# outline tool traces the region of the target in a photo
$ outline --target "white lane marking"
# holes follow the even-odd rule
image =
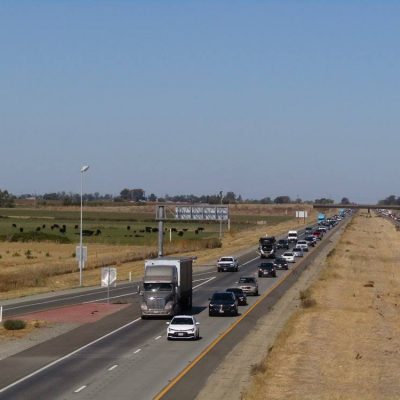
[[[7,307],[3,310],[12,310],[21,308],[34,306],[39,305],[47,304],[65,301],[82,297],[92,296],[100,293],[87,293],[89,294],[85,294],[77,295],[69,297],[65,297],[61,299],[56,299],[34,303],[31,303],[23,305],[10,307]],[[112,290],[120,290],[125,289],[127,288],[120,288]],[[121,296],[114,296],[116,297],[120,297],[125,296],[123,295]],[[134,293],[129,293],[126,295],[132,294],[136,294]]]
[[[111,367],[107,369],[109,370],[107,371],[111,371],[118,367],[118,365],[116,364]]]
[[[214,269],[213,271],[206,272],[193,274],[193,276],[198,276],[202,275],[211,274],[215,273]]]
[[[200,278],[202,279],[193,280],[192,283],[203,281],[210,279],[208,278]]]
[[[158,336],[153,340],[158,340],[163,336]]]
[[[65,360],[87,348],[120,331],[127,327],[132,325],[141,320],[141,317],[134,320],[95,340],[85,345],[62,357],[29,374],[22,378],[12,383],[7,386],[0,389],[0,394],[11,388],[50,368],[55,365],[56,365]]]
[[[217,277],[214,277],[216,276],[212,277],[206,281],[197,285],[192,288],[193,290],[211,281]]]
[[[88,386],[84,385],[82,386],[76,390],[75,389],[74,393],[78,393],[85,389],[85,388]]]
[[[240,265],[243,266],[244,266],[254,261],[259,259],[259,257],[256,257]]]
[[[133,354],[138,354],[141,350],[142,349],[138,349],[134,351]]]
[[[110,299],[114,299],[122,297],[127,297],[125,296],[131,295],[138,294],[138,292],[131,292],[133,293],[128,293],[123,295],[113,296],[99,299],[83,302],[79,304],[88,304],[97,302],[102,301],[104,301]]]

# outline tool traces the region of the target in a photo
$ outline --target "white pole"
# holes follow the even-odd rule
[[[222,236],[222,219],[221,212],[219,216],[220,218],[220,228],[219,237],[221,240]],[[220,191],[220,199],[221,197],[220,201],[221,207],[222,205],[223,193],[224,192]]]
[[[82,268],[83,270],[83,253],[82,248],[83,236],[82,232],[83,212],[83,172],[81,168],[81,181],[80,202],[80,245],[79,250],[80,248],[79,261],[79,284],[81,288],[83,284]]]
[[[4,306],[0,306],[0,324],[2,321],[3,307]]]
[[[84,261],[82,244],[83,240],[82,236],[83,212],[83,173],[89,169],[89,166],[85,165],[84,167],[83,165],[80,171],[81,173],[81,182],[80,203],[80,245],[79,250],[80,248],[79,261],[79,272],[80,276],[79,278],[81,288],[83,285],[83,273]]]
[[[132,274],[130,270],[129,275],[129,282],[131,282],[132,278]]]
[[[169,231],[169,240],[171,244],[172,241],[172,228],[170,228]]]

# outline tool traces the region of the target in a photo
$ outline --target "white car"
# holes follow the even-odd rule
[[[196,340],[200,338],[199,323],[194,316],[188,315],[178,315],[173,317],[171,321],[166,324],[168,325],[167,332],[167,340],[176,339],[191,339]]]
[[[227,271],[232,271],[237,272],[239,269],[239,265],[238,261],[235,257],[231,256],[224,256],[219,259],[217,263],[217,268],[218,272]]]
[[[292,249],[292,253],[293,252],[295,257],[303,257],[304,253],[303,254],[303,249],[300,247],[295,247]]]
[[[296,244],[296,247],[300,247],[302,248],[304,252],[308,252],[309,250],[308,244],[306,240],[298,240]]]
[[[289,252],[284,252],[281,257],[285,259],[288,263],[294,263],[295,261],[295,256],[293,252],[291,251],[287,251]]]

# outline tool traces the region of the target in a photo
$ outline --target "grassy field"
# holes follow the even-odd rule
[[[79,228],[80,214],[78,210],[18,209],[0,209],[0,240],[22,241],[27,240],[44,240],[58,241],[62,243],[79,243]],[[83,227],[85,243],[93,243],[123,245],[123,244],[145,246],[156,245],[158,236],[158,224],[155,220],[154,213],[145,212],[139,207],[135,212],[103,211],[85,211]],[[206,223],[201,222],[167,221],[165,225],[165,232],[169,239],[171,229],[171,236],[173,241],[182,239],[187,240],[201,240],[219,237],[219,223],[211,222]],[[272,225],[289,220],[294,216],[282,215],[232,215],[231,222],[231,231],[236,232],[244,229],[248,229],[260,222]],[[225,222],[222,229],[227,230]]]
[[[49,207],[36,209],[0,209],[0,235],[3,239],[0,243],[0,298],[5,298],[76,286],[79,280],[77,274],[77,261],[74,252],[79,241],[79,228],[74,228],[79,222],[79,207],[63,208]],[[85,209],[83,229],[101,230],[101,234],[83,237],[84,243],[88,248],[88,261],[85,267],[85,285],[96,285],[99,280],[99,268],[111,265],[117,266],[119,279],[126,280],[129,274],[134,278],[142,276],[143,270],[143,259],[157,256],[157,232],[139,232],[147,227],[156,228],[154,207],[101,207]],[[197,255],[199,264],[213,263],[223,253],[233,253],[241,249],[256,245],[260,236],[281,233],[290,228],[301,225],[302,221],[296,221],[294,215],[299,206],[285,206],[235,205],[231,210],[231,231],[227,233],[227,226],[223,225],[223,240],[219,240],[219,223],[203,223],[167,222],[164,244],[164,255]],[[27,241],[9,241],[13,236],[20,235],[21,227]],[[32,240],[34,234],[45,235],[40,241]],[[169,241],[169,228],[176,228]],[[58,232],[62,225],[66,226],[65,233]],[[200,226],[205,229],[195,233]],[[178,236],[179,231],[183,232],[183,236]],[[46,235],[55,235],[46,239]],[[64,244],[61,239],[68,240]],[[310,212],[315,214],[308,205]]]

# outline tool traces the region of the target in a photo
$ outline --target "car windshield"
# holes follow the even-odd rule
[[[267,268],[267,269],[269,268],[273,268],[274,264],[273,266],[273,263],[262,263],[260,266],[260,268]]]
[[[242,277],[239,279],[239,283],[254,283],[255,281],[255,279],[251,277]]]
[[[144,283],[143,288],[144,286],[144,291],[156,292],[159,291],[172,291],[172,284],[168,283]]]
[[[193,325],[193,321],[192,318],[186,317],[177,317],[173,318],[170,324],[171,325]]]
[[[275,263],[279,263],[278,264],[282,263],[286,263],[286,260],[283,258],[277,258],[275,261]]]
[[[238,288],[229,288],[225,290],[227,291],[225,292],[231,292],[235,294],[241,294],[243,293],[242,289]]]
[[[222,300],[223,301],[227,301],[232,300],[232,294],[230,293],[215,293],[212,298],[212,301],[218,301]]]
[[[289,257],[293,256],[293,253],[292,252],[291,252],[284,253],[284,256],[289,256]]]
[[[227,257],[223,257],[219,260],[222,262],[231,262],[234,260],[231,258]]]
[[[287,242],[287,240],[283,239],[279,240],[279,243],[283,243],[283,244]]]
[[[292,250],[296,252],[300,252],[303,250],[299,247],[297,247]]]

